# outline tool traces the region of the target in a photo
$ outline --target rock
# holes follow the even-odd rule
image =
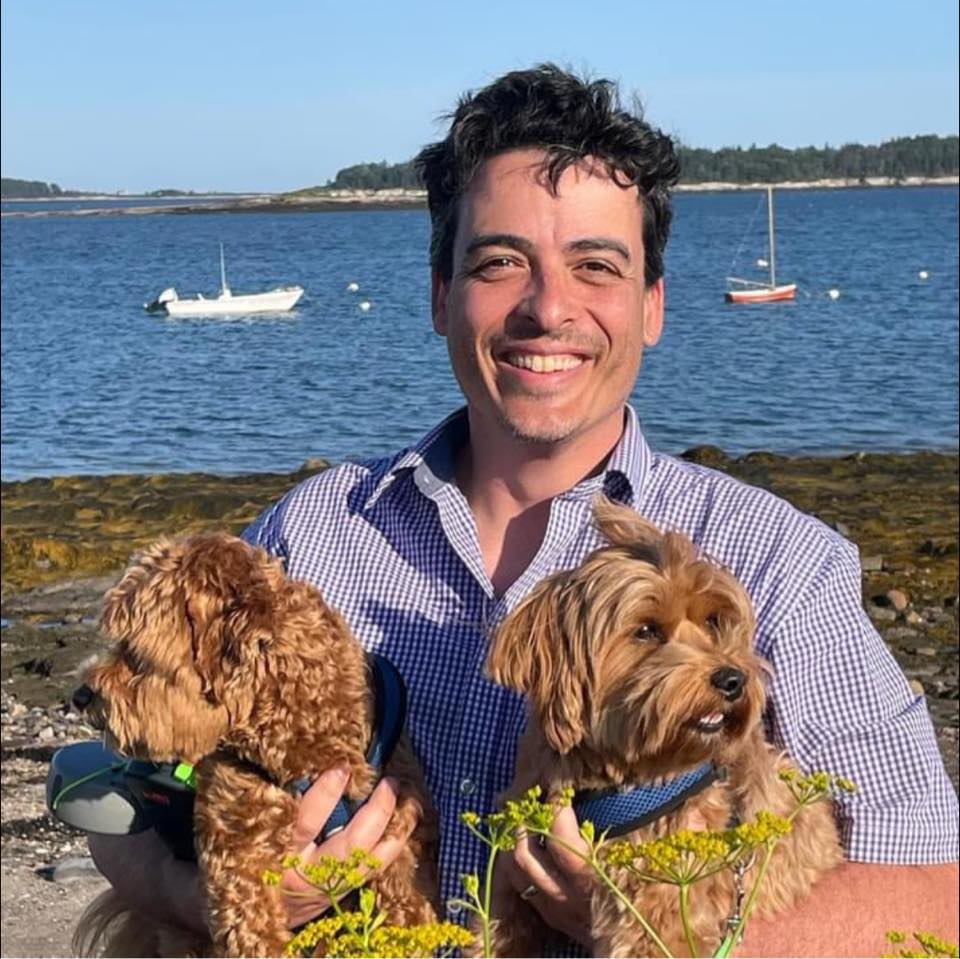
[[[897,617],[896,611],[892,609],[878,606],[871,606],[867,608],[867,612],[872,621],[876,623],[891,622],[895,621]]]
[[[56,738],[56,733],[52,726],[44,726],[37,734],[37,738],[42,742],[48,742]]]
[[[298,472],[318,472],[329,468],[330,464],[328,460],[318,457],[310,457],[299,468]]]
[[[937,656],[939,651],[936,647],[930,646],[922,646],[916,648],[915,651],[916,655],[928,657],[933,657]]]
[[[700,445],[687,450],[680,455],[684,460],[715,469],[723,469],[729,465],[731,459],[721,448],[711,445]]]
[[[907,627],[894,627],[884,630],[884,640],[891,641],[900,641],[915,638],[919,636],[918,630]]]
[[[899,612],[903,612],[909,604],[909,598],[902,590],[895,588],[890,590],[885,594],[887,599],[892,607]]]
[[[921,696],[925,695],[925,689],[922,683],[917,679],[911,679],[909,682],[910,689],[916,694]]]
[[[62,859],[54,865],[49,875],[50,879],[54,882],[63,882],[100,875],[100,873],[91,857],[87,856],[72,857]]]
[[[851,531],[848,525],[840,521],[835,521],[832,525],[834,530],[845,538],[851,538]]]
[[[883,570],[884,566],[884,560],[883,555],[866,555],[861,557],[861,568],[863,572],[879,572]]]
[[[920,614],[913,610],[906,612],[904,619],[907,624],[913,626],[922,624],[924,620]]]

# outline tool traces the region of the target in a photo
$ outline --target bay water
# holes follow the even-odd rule
[[[430,329],[427,212],[426,211],[4,217],[2,253],[2,479],[68,474],[291,471],[313,456],[335,461],[384,454],[411,443],[462,402],[443,343]],[[958,191],[957,187],[777,191],[778,279],[800,284],[797,301],[748,307],[724,304],[725,277],[733,270],[760,275],[754,260],[765,253],[765,217],[755,193],[679,193],[667,259],[667,307],[663,339],[647,354],[632,398],[651,444],[669,453],[710,442],[735,455],[761,449],[790,454],[958,449]],[[171,284],[183,295],[218,292],[220,242],[226,248],[228,280],[235,293],[299,283],[307,292],[293,313],[260,317],[178,319],[144,313],[143,303]],[[4,212],[26,208],[4,203]]]

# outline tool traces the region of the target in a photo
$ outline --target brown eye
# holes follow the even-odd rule
[[[719,634],[721,627],[721,617],[717,614],[713,614],[705,619],[705,626],[712,634]]]
[[[643,641],[654,641],[662,643],[665,642],[665,637],[659,625],[653,622],[639,624],[634,633],[636,639]]]

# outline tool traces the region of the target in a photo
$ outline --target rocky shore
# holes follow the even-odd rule
[[[58,745],[94,736],[68,704],[79,664],[101,643],[95,625],[100,599],[135,549],[160,536],[217,528],[238,532],[286,489],[327,464],[314,460],[295,474],[224,477],[201,474],[54,478],[2,484],[2,642],[0,648],[0,723],[2,727],[2,956],[67,955],[70,931],[82,908],[104,885],[87,856],[83,838],[45,813],[44,786],[47,763]],[[958,454],[860,454],[839,458],[786,458],[760,452],[735,460],[714,447],[700,447],[684,455],[776,492],[853,540],[862,551],[864,606],[916,691],[926,696],[944,758],[956,787],[958,773]]]

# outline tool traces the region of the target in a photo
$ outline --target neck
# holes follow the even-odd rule
[[[472,409],[469,413],[470,439],[461,452],[456,465],[457,481],[472,510],[476,523],[486,570],[496,591],[500,594],[516,580],[536,554],[547,528],[552,499],[601,470],[623,433],[623,414],[619,413],[594,429],[556,443],[531,443],[506,434],[501,424],[485,423]]]

